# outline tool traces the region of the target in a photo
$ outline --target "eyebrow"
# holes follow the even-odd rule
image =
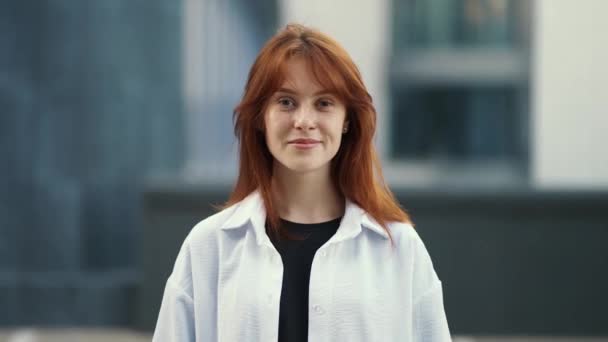
[[[330,95],[335,96],[335,94],[329,90],[323,89],[313,94],[313,96],[326,95]],[[277,92],[281,92],[291,94],[297,95],[298,93],[295,91],[291,89],[287,88],[281,88],[277,90]]]

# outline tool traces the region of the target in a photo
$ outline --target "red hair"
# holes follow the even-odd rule
[[[242,100],[236,107],[233,114],[235,134],[240,144],[240,162],[238,178],[229,199],[222,208],[226,208],[242,200],[258,188],[267,212],[268,229],[272,234],[285,235],[280,225],[280,218],[272,202],[271,181],[274,159],[266,145],[264,131],[264,115],[270,98],[282,85],[285,79],[284,69],[287,59],[296,56],[305,59],[318,83],[339,97],[346,106],[346,119],[349,123],[348,133],[343,136],[340,148],[332,161],[331,172],[332,180],[340,193],[361,207],[387,231],[392,243],[392,236],[387,222],[396,221],[411,223],[409,216],[399,205],[383,178],[380,162],[372,142],[376,127],[376,112],[358,69],[346,51],[336,41],[319,31],[297,24],[289,24],[269,40],[260,51],[249,73]]]

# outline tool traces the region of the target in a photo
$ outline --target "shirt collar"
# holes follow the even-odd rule
[[[259,190],[255,190],[240,202],[235,204],[235,208],[230,217],[224,223],[220,228],[225,230],[241,228],[247,226],[247,222],[251,222],[255,232],[258,244],[266,243],[270,243],[265,228],[266,212],[262,197]],[[345,200],[345,212],[338,229],[336,233],[330,240],[330,242],[337,242],[352,238],[358,235],[364,227],[388,240],[388,234],[379,223],[367,214],[363,209],[347,198]]]

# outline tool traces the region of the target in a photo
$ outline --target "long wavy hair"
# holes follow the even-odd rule
[[[343,47],[330,37],[314,29],[298,24],[289,24],[276,34],[263,46],[250,70],[242,99],[233,111],[234,131],[239,143],[240,164],[238,178],[229,199],[221,208],[226,208],[242,200],[254,191],[259,189],[267,212],[268,232],[280,236],[288,236],[280,224],[280,218],[272,201],[271,181],[274,159],[266,145],[264,129],[264,116],[271,97],[282,85],[285,79],[285,65],[287,60],[295,56],[306,59],[314,76],[321,86],[337,95],[346,106],[346,119],[349,123],[348,133],[344,135],[339,150],[331,162],[331,177],[340,194],[360,206],[386,230],[392,243],[393,239],[388,226],[389,221],[411,222],[409,215],[400,207],[393,194],[385,183],[379,159],[373,145],[373,139],[376,128],[376,113],[371,97],[364,84],[359,70]]]

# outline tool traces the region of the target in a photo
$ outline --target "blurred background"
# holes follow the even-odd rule
[[[601,0],[331,0],[173,0],[25,0],[1,2],[0,18],[0,341],[149,341],[167,278],[182,240],[194,224],[214,212],[209,204],[226,201],[236,175],[237,149],[232,129],[232,110],[242,94],[248,70],[262,44],[287,22],[295,21],[318,28],[342,42],[360,68],[378,111],[377,145],[389,185],[410,214],[431,255],[443,285],[446,313],[455,341],[608,340],[608,142],[605,136],[608,129],[608,1]]]

